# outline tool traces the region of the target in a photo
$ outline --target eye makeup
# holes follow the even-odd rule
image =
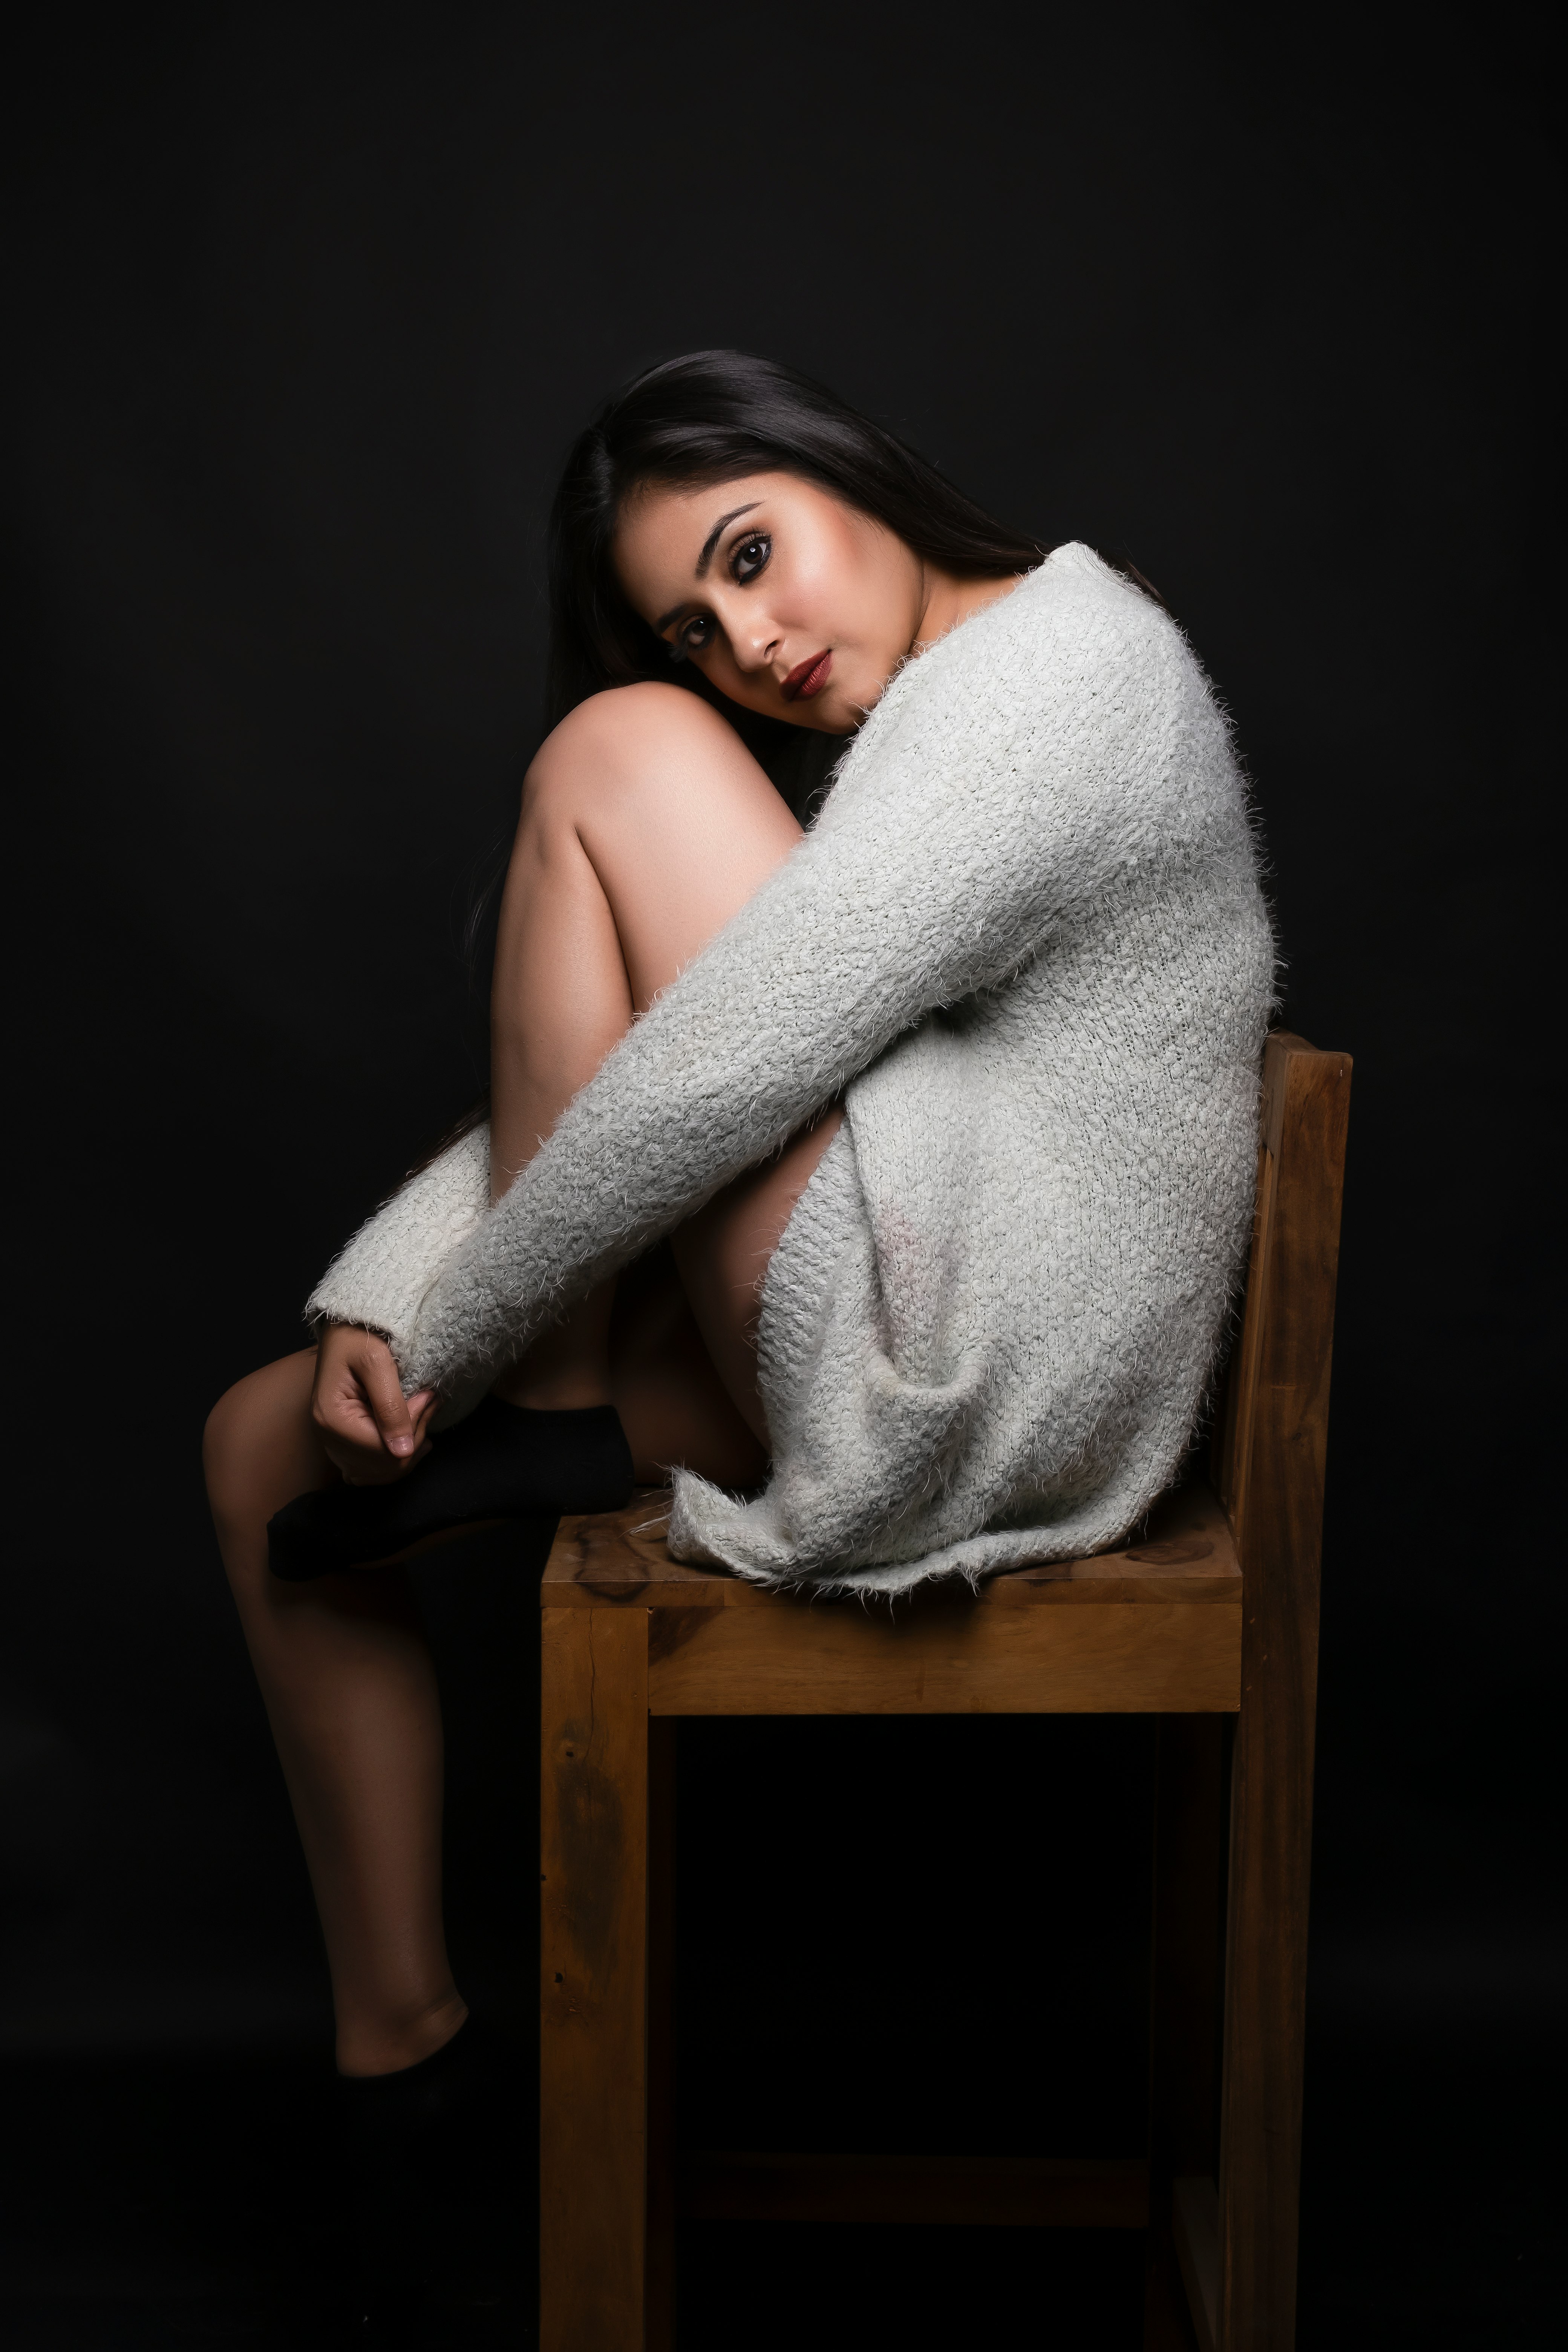
[[[747,586],[765,571],[773,552],[772,533],[752,528],[739,533],[726,559],[726,568],[737,586]],[[716,624],[710,614],[697,614],[678,625],[673,641],[668,646],[670,661],[681,663],[710,648],[716,634]]]

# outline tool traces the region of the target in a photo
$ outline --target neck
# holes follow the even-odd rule
[[[921,566],[924,599],[910,650],[915,656],[974,614],[1002,598],[1019,583],[1017,578],[973,578],[951,573],[928,563]]]

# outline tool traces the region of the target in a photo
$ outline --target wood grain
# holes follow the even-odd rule
[[[772,1611],[651,1612],[647,1701],[655,1715],[775,1715],[1219,1711],[1237,1707],[1240,1685],[1240,1592],[1233,1597],[1143,1605],[1117,1597],[1070,1608],[1002,1610],[972,1603],[898,1620],[859,1610],[785,1606]]]
[[[1332,1333],[1351,1061],[1284,1034],[1269,1040],[1265,1070],[1267,1142],[1275,1165],[1268,1256],[1255,1281],[1258,1341],[1249,1460],[1238,1465],[1235,1521],[1244,1575],[1242,1696],[1233,1758],[1218,2199],[1218,2283],[1215,2333],[1221,2352],[1290,2352],[1294,2346],[1305,1990],[1321,1531]]]
[[[541,2352],[626,2352],[644,2342],[647,1712],[646,1612],[546,1611],[542,1619]]]
[[[1122,1545],[1099,1555],[1007,1571],[984,1580],[975,1595],[952,1583],[926,1588],[898,1604],[897,1618],[951,1607],[957,1597],[968,1605],[998,1608],[1068,1606],[1112,1599],[1152,1602],[1208,1599],[1235,1601],[1239,1592],[1240,1568],[1228,1517],[1206,1483],[1197,1482],[1160,1499],[1143,1528]],[[663,1490],[645,1490],[623,1512],[561,1521],[541,1584],[541,1606],[593,1608],[613,1603],[674,1608],[864,1612],[865,1604],[854,1598],[829,1601],[765,1591],[723,1570],[693,1567],[673,1560],[664,1541],[670,1497]]]
[[[1148,2167],[1142,2160],[1077,2160],[969,2157],[697,2153],[683,2159],[679,2175],[679,2210],[690,2219],[862,2224],[1144,2228],[1148,2218]]]

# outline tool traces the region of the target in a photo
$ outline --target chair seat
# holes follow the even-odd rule
[[[638,1608],[648,1611],[648,1711],[655,1716],[921,1712],[1230,1712],[1240,1705],[1241,1571],[1226,1512],[1206,1484],[1194,1483],[1163,1497],[1135,1540],[1098,1555],[997,1573],[974,1591],[959,1579],[924,1587],[889,1609],[885,1603],[767,1591],[723,1570],[678,1563],[666,1548],[668,1492],[646,1489],[618,1514],[563,1519],[540,1589],[543,1609]]]

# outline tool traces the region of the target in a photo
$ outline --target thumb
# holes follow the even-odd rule
[[[371,1352],[355,1367],[385,1450],[395,1457],[403,1458],[413,1453],[416,1442],[408,1402],[405,1398],[391,1352],[383,1346]]]

